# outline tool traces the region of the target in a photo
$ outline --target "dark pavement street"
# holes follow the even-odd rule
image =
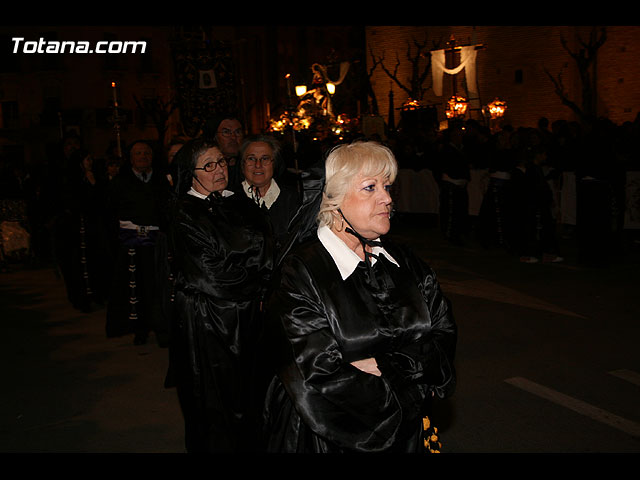
[[[411,245],[437,271],[443,290],[452,303],[459,330],[457,357],[458,386],[454,397],[437,403],[433,421],[440,430],[444,453],[640,453],[640,313],[639,248],[632,243],[615,254],[607,266],[591,267],[578,264],[572,239],[563,239],[565,262],[556,264],[523,264],[501,249],[486,249],[474,244],[465,247],[451,246],[443,242],[439,230],[418,217],[398,220],[391,234]],[[0,275],[2,398],[0,413],[0,452],[184,453],[182,418],[174,390],[163,388],[168,353],[154,342],[135,347],[131,337],[107,339],[104,333],[105,309],[83,315],[68,304],[62,282],[50,268],[38,270],[16,266]]]
[[[175,391],[162,388],[168,363],[167,350],[159,348],[152,337],[146,345],[135,346],[130,336],[108,339],[105,335],[105,309],[85,315],[72,308],[66,298],[63,284],[52,269],[36,270],[24,269],[0,275],[0,313],[2,320],[2,346],[0,352],[4,378],[0,426],[0,452],[28,452],[163,453],[184,451],[182,418]]]
[[[414,247],[438,274],[443,291],[451,300],[459,331],[456,361],[458,385],[453,397],[437,405],[435,423],[441,425],[443,451],[459,453],[640,453],[640,447],[640,271],[640,258],[637,243],[624,242],[624,248],[614,252],[606,265],[595,267],[585,266],[578,261],[574,238],[559,237],[561,252],[566,262],[553,264],[524,264],[501,249],[485,249],[472,243],[466,247],[450,246],[442,240],[436,229],[422,229],[414,227],[395,229],[398,236]]]

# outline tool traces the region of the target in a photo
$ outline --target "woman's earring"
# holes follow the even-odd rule
[[[335,230],[338,232],[340,232],[343,230],[344,226],[344,219],[340,214],[340,226],[338,229],[336,226]],[[336,220],[334,217],[334,225],[336,221]]]

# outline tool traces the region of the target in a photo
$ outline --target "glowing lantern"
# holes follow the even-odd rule
[[[505,102],[497,98],[488,105],[489,112],[491,119],[495,119],[503,117],[507,108],[506,102]]]
[[[421,107],[418,101],[414,100],[413,100],[409,98],[402,106],[402,110],[406,111],[411,110],[415,110]]]
[[[467,100],[463,97],[453,95],[449,100],[448,105],[446,112],[447,118],[454,118],[461,117],[465,115],[467,110],[468,104]]]

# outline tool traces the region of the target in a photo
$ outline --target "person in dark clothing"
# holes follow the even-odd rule
[[[593,129],[585,143],[587,147],[579,160],[576,170],[576,227],[578,254],[578,259],[580,263],[590,266],[597,267],[605,266],[611,259],[613,240],[612,229],[613,211],[612,167],[614,155],[612,135],[609,131],[607,122],[602,121]]]
[[[440,448],[434,443],[429,444],[431,403],[435,397],[444,398],[454,393],[456,379],[454,364],[457,331],[450,304],[442,294],[434,272],[407,248],[384,237],[390,229],[391,198],[388,190],[397,173],[397,164],[390,150],[374,142],[355,142],[336,147],[327,156],[325,188],[318,197],[319,207],[312,234],[291,249],[280,266],[279,279],[267,304],[264,362],[273,361],[264,410],[264,440],[267,452],[292,453],[426,453]]]
[[[228,181],[226,159],[217,145],[205,139],[196,139],[184,145],[178,155],[178,181],[175,198],[171,208],[170,247],[174,257],[175,297],[169,348],[169,366],[165,386],[176,388],[185,424],[185,444],[188,452],[241,452],[256,449],[257,421],[251,406],[255,398],[253,376],[258,337],[262,328],[262,302],[271,280],[274,252],[271,229],[266,216],[250,198],[227,189]]]
[[[513,152],[509,145],[509,136],[507,132],[501,131],[494,136],[494,147],[488,161],[489,183],[480,208],[478,230],[480,243],[486,247],[498,246],[503,247],[508,247],[509,235],[509,225],[507,213],[509,184],[514,163]]]
[[[553,207],[554,203],[552,190],[547,177],[544,172],[545,163],[547,159],[547,153],[546,148],[542,145],[532,147],[530,153],[531,162],[527,173],[530,179],[535,202],[535,210],[537,231],[539,232],[536,238],[538,247],[537,252],[545,263],[549,262],[556,263],[564,260],[558,253],[558,245],[556,233],[556,220],[553,214]]]
[[[463,131],[459,125],[452,125],[448,131],[448,142],[444,145],[441,153],[440,178],[440,222],[442,231],[446,239],[455,244],[463,244],[464,236],[468,233],[469,207],[469,197],[467,187],[470,180],[470,164],[463,141]]]
[[[55,266],[61,277],[65,278],[72,264],[72,250],[71,246],[75,243],[71,240],[74,230],[70,208],[71,202],[70,198],[72,189],[70,183],[77,174],[78,165],[72,158],[73,154],[83,146],[80,138],[74,131],[65,133],[61,144],[55,148],[48,160],[48,165],[39,172],[37,196],[44,216],[45,224],[50,236],[52,259]],[[69,296],[69,300],[73,304],[75,299]],[[79,308],[79,303],[73,306]]]
[[[145,141],[135,141],[128,150],[129,165],[122,167],[118,176],[109,183],[108,196],[108,214],[110,233],[117,247],[111,292],[107,310],[106,331],[108,337],[115,337],[134,332],[134,344],[145,344],[150,331],[155,331],[159,343],[169,327],[160,324],[157,313],[158,303],[155,299],[158,288],[157,266],[167,260],[157,255],[156,244],[159,232],[166,230],[166,219],[165,215],[169,192],[169,185],[166,176],[153,174],[153,147]]]
[[[175,278],[173,270],[173,254],[170,247],[168,236],[166,231],[160,230],[156,240],[156,256],[158,259],[157,270],[158,286],[156,311],[157,315],[156,323],[162,326],[162,330],[160,346],[164,347],[168,347],[168,337],[173,311],[173,307],[175,283]],[[177,155],[188,139],[178,137],[170,141],[166,148],[166,177],[170,187],[170,198],[174,197],[178,179],[178,168]]]
[[[174,187],[174,184],[177,180],[177,164],[174,160],[178,152],[186,142],[187,140],[180,138],[175,138],[167,145],[166,152],[167,171],[166,175],[169,182],[172,188]]]
[[[109,283],[108,285],[110,258],[108,252],[106,216],[105,217],[106,187],[106,179],[95,169],[92,155],[82,148],[73,152],[71,158],[65,207],[68,217],[65,248],[58,251],[65,252],[65,261],[61,263],[61,271],[69,298],[74,307],[86,312],[104,303],[108,299]]]
[[[533,193],[527,172],[529,165],[524,149],[518,149],[515,155],[515,165],[510,174],[510,180],[508,186],[508,222],[510,226],[509,233],[509,243],[514,252],[523,263],[537,263],[535,243],[536,230],[534,193]]]
[[[276,182],[275,176],[283,170],[282,160],[280,154],[280,145],[274,138],[266,135],[258,135],[245,140],[240,153],[240,164],[243,177],[240,188],[241,192],[254,200],[267,214],[273,228],[276,249],[280,249],[285,242],[288,234],[288,225],[300,206],[299,196],[296,190],[286,185]]]
[[[244,131],[243,126],[238,116],[230,112],[215,115],[208,119],[203,128],[203,137],[210,141],[215,142],[227,161],[228,177],[228,185],[229,189],[235,191],[242,180],[242,174],[239,160],[240,150],[244,136]]]
[[[542,166],[546,157],[546,149],[540,145],[523,149],[519,154],[516,168],[512,170],[510,183],[511,223],[513,227],[513,245],[522,263],[536,263],[540,261],[557,263],[563,261],[562,257],[558,255],[558,247],[556,235],[556,222],[552,212],[553,199],[551,189],[543,172]]]

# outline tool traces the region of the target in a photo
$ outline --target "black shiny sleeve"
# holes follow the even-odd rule
[[[406,265],[415,277],[420,294],[427,307],[428,317],[423,320],[428,323],[428,333],[412,341],[406,342],[394,352],[390,352],[376,357],[380,369],[399,390],[416,386],[420,389],[422,395],[428,399],[432,393],[442,398],[452,395],[456,385],[456,375],[454,363],[457,339],[457,330],[450,302],[443,294],[435,273],[426,263],[407,251],[404,255]]]
[[[248,268],[253,260],[247,252],[246,258],[241,258],[241,254],[219,241],[219,235],[211,230],[210,221],[202,216],[189,216],[185,215],[176,219],[173,226],[174,230],[173,239],[175,247],[176,262],[180,265],[180,271],[184,279],[184,283],[190,288],[206,295],[221,299],[246,298],[248,289],[254,288],[254,281],[248,282],[249,276]],[[230,263],[229,259],[232,255],[236,257],[236,261]],[[218,230],[225,226],[217,226]]]

